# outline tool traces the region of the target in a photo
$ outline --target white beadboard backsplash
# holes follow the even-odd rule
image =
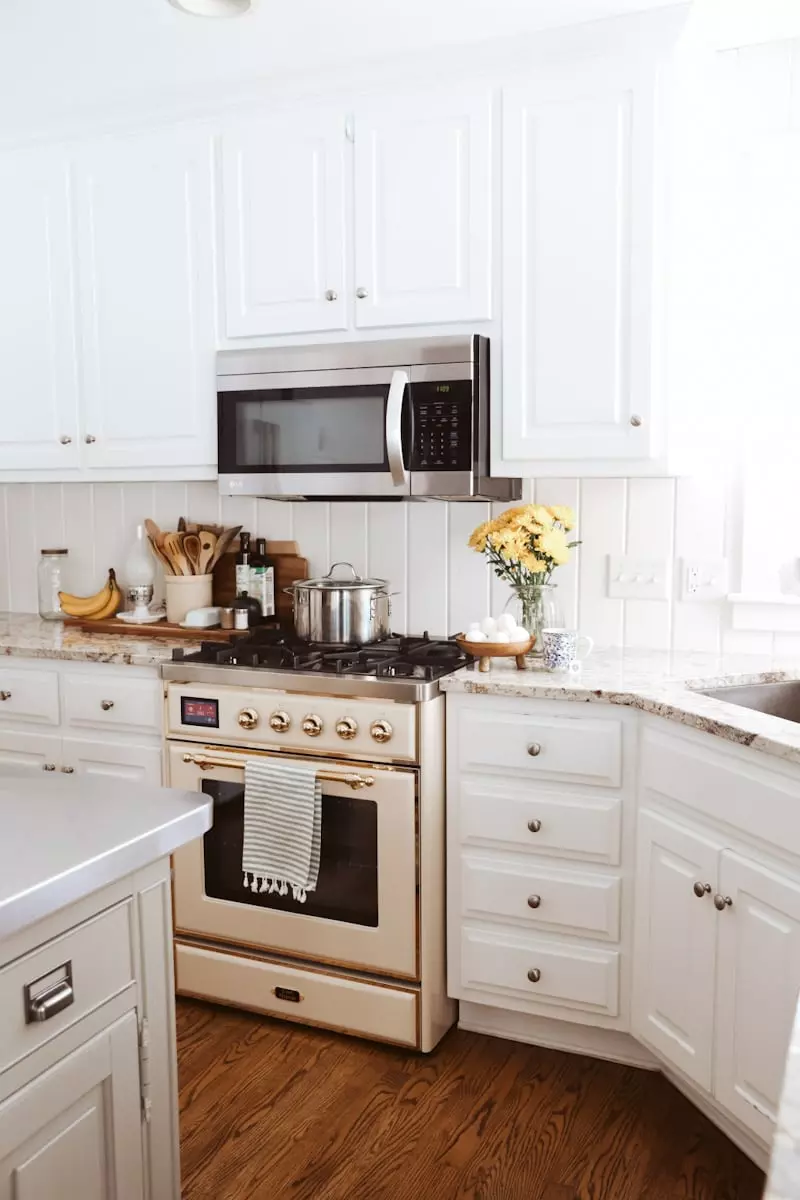
[[[137,522],[150,515],[162,528],[174,528],[178,517],[241,524],[256,536],[297,541],[314,574],[325,573],[336,560],[350,561],[360,572],[389,579],[393,590],[393,627],[399,632],[454,633],[489,612],[497,615],[508,599],[508,589],[491,574],[482,558],[465,545],[472,528],[490,515],[490,505],[473,503],[285,502],[219,497],[214,483],[8,484],[0,487],[0,610],[36,611],[36,567],[39,549],[60,544],[69,548],[69,589],[83,595],[100,588],[108,566],[114,566],[124,582],[124,562]],[[684,479],[565,479],[526,483],[526,499],[573,505],[578,515],[578,535],[584,541],[573,561],[555,575],[569,620],[602,645],[687,649],[748,649],[747,639],[759,639],[758,651],[772,635],[734,633],[723,628],[722,604],[679,601],[681,562],[684,557],[718,560],[725,555],[725,492],[717,480]],[[673,561],[672,600],[620,600],[607,597],[608,556],[625,553]]]

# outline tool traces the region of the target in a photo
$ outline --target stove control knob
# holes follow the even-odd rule
[[[288,731],[291,725],[291,718],[287,712],[281,710],[273,712],[270,716],[269,723],[271,730],[278,733],[284,733]]]
[[[320,735],[323,729],[323,722],[321,718],[313,713],[304,718],[302,727],[304,732],[309,736],[316,737]]]
[[[346,717],[339,720],[336,725],[336,732],[339,737],[345,740],[350,740],[356,737],[358,730],[358,725],[354,718]]]
[[[370,732],[373,739],[379,743],[385,743],[389,741],[393,734],[393,729],[390,723],[385,720],[378,720],[373,722],[370,728]]]
[[[253,708],[244,708],[239,712],[237,720],[240,727],[246,730],[251,730],[255,728],[259,721],[259,715]]]

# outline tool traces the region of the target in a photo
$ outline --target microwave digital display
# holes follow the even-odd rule
[[[181,696],[181,721],[182,725],[219,728],[219,700]]]

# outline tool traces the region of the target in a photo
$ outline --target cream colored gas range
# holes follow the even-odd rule
[[[212,831],[174,856],[177,989],[179,993],[430,1051],[456,1019],[456,1005],[446,997],[444,866],[444,701],[435,679],[462,664],[446,642],[444,665],[430,668],[431,650],[417,674],[369,674],[377,649],[358,663],[363,673],[274,669],[246,657],[220,664],[194,656],[165,666],[169,782],[174,786],[205,792],[214,802]],[[316,764],[323,787],[321,864],[317,888],[303,904],[277,893],[254,893],[243,886],[242,851],[245,760],[253,755],[279,755]],[[397,644],[394,640],[377,658],[385,665]],[[416,639],[401,644],[434,646]]]

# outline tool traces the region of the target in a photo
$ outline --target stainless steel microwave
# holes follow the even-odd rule
[[[489,340],[483,336],[465,336],[219,352],[217,359],[219,489],[222,494],[285,498],[468,499],[515,500],[521,495],[521,480],[489,477]]]

